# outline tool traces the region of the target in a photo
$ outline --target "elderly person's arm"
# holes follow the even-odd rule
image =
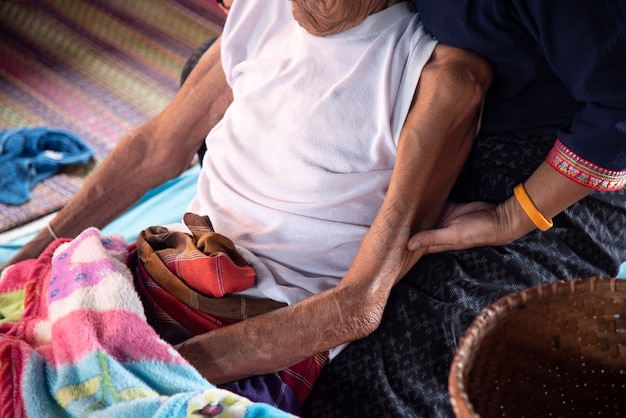
[[[467,52],[439,45],[423,71],[412,106],[400,136],[397,158],[389,188],[382,206],[370,229],[364,237],[353,264],[338,286],[290,306],[195,337],[178,346],[179,351],[211,382],[220,383],[283,369],[317,353],[366,336],[376,329],[391,289],[418,259],[422,253],[407,251],[407,240],[416,230],[433,227],[470,149],[477,130],[478,116],[483,96],[490,81],[490,70],[481,58]]]
[[[58,236],[73,237],[89,226],[103,227],[116,218],[131,206],[148,190],[178,175],[188,168],[193,156],[209,131],[222,117],[225,110],[232,100],[232,94],[224,76],[220,59],[220,43],[219,38],[201,59],[171,103],[156,117],[126,133],[116,146],[79,191],[51,222],[51,227]],[[29,258],[36,258],[54,238],[45,229],[8,262],[8,265]]]

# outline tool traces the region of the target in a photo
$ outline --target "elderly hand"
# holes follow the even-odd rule
[[[515,217],[511,212],[515,209],[513,199],[509,199],[500,205],[495,205],[484,202],[474,202],[461,204],[451,203],[447,204],[438,223],[436,228],[417,232],[408,241],[407,249],[411,251],[422,249],[427,254],[436,253],[451,250],[458,250],[483,246],[508,244],[533,228],[529,225],[523,227],[513,221]]]

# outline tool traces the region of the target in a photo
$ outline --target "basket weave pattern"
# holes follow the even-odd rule
[[[626,280],[614,279],[588,278],[537,287],[503,298],[483,310],[460,341],[451,369],[449,384],[452,405],[457,417],[568,417],[599,416],[626,416]]]

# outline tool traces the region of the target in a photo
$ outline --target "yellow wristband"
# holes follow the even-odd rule
[[[526,214],[535,225],[538,228],[542,231],[545,231],[549,229],[554,225],[551,219],[547,219],[541,214],[532,201],[528,195],[523,185],[521,183],[514,188],[514,194],[517,200]]]

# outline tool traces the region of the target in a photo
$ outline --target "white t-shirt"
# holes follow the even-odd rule
[[[308,34],[292,17],[290,1],[237,0],[230,11],[222,36],[222,64],[234,98],[224,117],[206,137],[207,151],[198,183],[198,192],[188,211],[210,217],[216,231],[232,239],[242,254],[253,266],[257,274],[256,285],[243,294],[292,303],[335,286],[350,266],[362,238],[382,204],[394,165],[398,138],[421,72],[437,43],[424,30],[410,3],[400,3],[370,16],[358,26],[334,35],[319,37]]]

